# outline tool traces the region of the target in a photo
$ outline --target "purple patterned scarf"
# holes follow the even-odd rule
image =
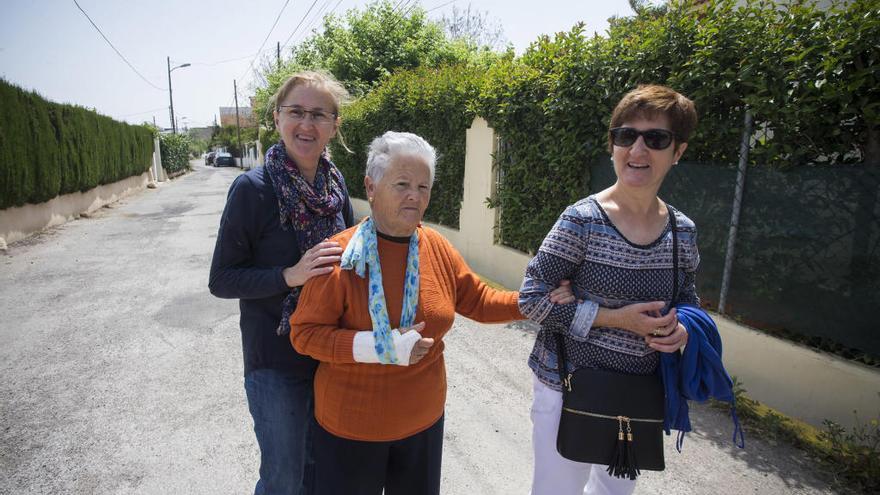
[[[320,158],[314,184],[310,184],[303,176],[295,163],[288,156],[283,142],[279,142],[271,147],[266,153],[265,166],[273,183],[273,187],[279,202],[280,223],[283,230],[295,230],[301,257],[308,250],[325,239],[337,233],[335,221],[345,202],[345,189],[343,176],[330,160],[326,152]],[[277,329],[277,335],[287,335],[290,331],[289,319],[296,307],[301,288],[297,287],[291,289],[283,303],[281,320]]]

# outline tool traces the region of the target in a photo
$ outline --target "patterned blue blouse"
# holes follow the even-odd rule
[[[673,293],[672,232],[669,224],[656,240],[646,245],[638,245],[627,240],[613,224],[594,196],[589,196],[566,209],[545,238],[537,254],[529,263],[519,296],[519,308],[525,316],[541,325],[528,364],[540,381],[555,390],[560,390],[554,332],[563,334],[569,371],[583,367],[600,368],[632,374],[650,374],[656,371],[659,361],[659,354],[646,344],[643,337],[623,329],[592,326],[599,307],[616,308],[639,302],[670,301]],[[679,292],[678,303],[699,304],[694,282],[699,259],[696,225],[682,213],[670,207],[676,219],[678,242]],[[574,293],[582,303],[559,305],[549,302],[549,293],[564,279],[571,280]]]

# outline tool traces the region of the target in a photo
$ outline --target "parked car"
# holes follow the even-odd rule
[[[205,155],[205,164],[206,166],[215,164],[214,163],[214,161],[216,153],[217,152],[211,151]]]
[[[236,166],[235,160],[230,153],[224,152],[218,152],[214,158],[214,166],[218,167],[227,166]]]

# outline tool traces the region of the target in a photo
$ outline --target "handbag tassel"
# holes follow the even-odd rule
[[[618,416],[619,428],[617,442],[607,469],[609,474],[618,478],[628,478],[634,481],[640,473],[637,462],[634,450],[632,447],[633,437],[629,418],[622,416]],[[624,421],[626,424],[626,433],[623,427]]]

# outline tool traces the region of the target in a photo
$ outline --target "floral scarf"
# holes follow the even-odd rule
[[[375,343],[375,349],[381,363],[386,364],[398,364],[391,334],[392,330],[388,314],[387,304],[384,292],[381,268],[379,260],[377,236],[375,225],[371,217],[360,224],[343,253],[340,266],[344,270],[354,270],[359,277],[365,278],[369,268],[368,301]],[[405,276],[403,304],[400,321],[400,328],[412,326],[415,321],[419,291],[419,268],[418,233],[414,232],[410,239]]]
[[[268,150],[265,157],[265,166],[270,177],[279,203],[280,221],[282,229],[295,231],[301,256],[318,243],[337,233],[335,222],[336,216],[342,209],[345,202],[345,186],[343,177],[325,152],[320,158],[314,184],[310,184],[301,173],[297,165],[288,156],[283,142],[279,142]],[[277,335],[287,335],[290,331],[289,319],[296,307],[301,289],[295,286],[284,300],[282,308],[282,317],[277,330]]]

